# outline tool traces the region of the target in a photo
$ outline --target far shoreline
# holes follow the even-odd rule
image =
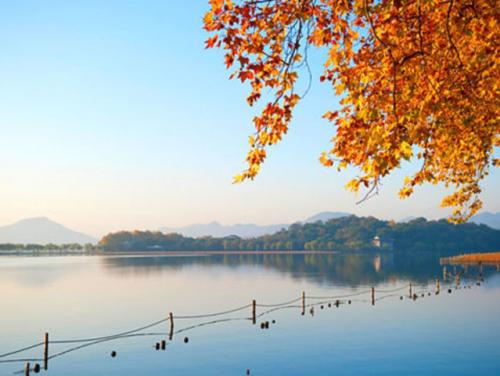
[[[263,251],[249,250],[237,250],[233,251],[227,250],[222,251],[105,251],[80,252],[66,251],[12,251],[0,252],[0,256],[104,256],[108,257],[121,256],[137,257],[146,256],[150,257],[159,256],[168,256],[172,257],[176,256],[191,256],[230,255],[295,255],[308,254],[312,255],[316,254],[337,254],[341,251],[328,250],[324,251],[320,250],[295,250],[297,251],[285,250],[281,251],[277,250],[267,250]]]

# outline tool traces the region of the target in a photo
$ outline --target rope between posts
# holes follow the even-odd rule
[[[167,336],[169,333],[163,332],[139,333],[145,330],[156,326],[171,319],[167,317],[150,324],[134,329],[106,336],[76,339],[60,340],[50,340],[49,344],[73,344],[82,343],[79,345],[51,355],[47,359],[52,359],[85,347],[108,341],[125,338],[144,336]],[[348,294],[329,296],[305,296],[309,300],[321,300],[323,301],[305,304],[304,307],[312,307],[332,302],[336,300],[339,304],[346,304],[346,300],[342,301],[339,299],[351,298],[370,293],[372,289],[368,289]],[[256,319],[273,312],[280,310],[295,308],[302,308],[302,305],[295,304],[304,298],[301,296],[285,302],[272,304],[255,304],[256,307],[270,308],[254,316]],[[193,319],[206,318],[220,316],[241,311],[250,308],[254,304],[247,304],[236,308],[224,311],[206,314],[173,316],[174,319]],[[172,333],[176,334],[188,331],[200,327],[225,322],[241,320],[252,320],[252,317],[243,317],[238,318],[225,318],[196,324],[180,329]],[[390,293],[389,295],[379,296],[374,300],[377,301],[400,295],[394,293],[410,287],[406,285],[394,289],[382,290],[375,290],[376,293]],[[3,358],[42,346],[45,342],[39,342],[32,345],[16,350],[0,354],[0,358]],[[0,363],[31,362],[36,362],[44,360],[39,358],[17,358],[15,359],[0,359]],[[415,288],[415,294],[429,293],[429,285],[416,286],[411,285]],[[443,281],[441,289],[451,288],[455,285],[451,282],[447,283]],[[348,300],[351,302],[369,302],[369,299],[359,298]]]
[[[289,305],[296,302],[300,301],[302,298],[303,297],[299,297],[289,301],[280,303],[272,304],[265,304],[257,303],[256,306],[259,307],[276,307]]]
[[[374,290],[378,293],[391,293],[403,290],[409,288],[410,285],[409,284],[398,288],[397,288],[385,290]]]
[[[369,293],[371,292],[371,288],[370,290],[366,290],[355,293],[343,295],[333,296],[306,296],[306,299],[339,299],[357,296]]]
[[[174,319],[187,319],[204,318],[220,316],[236,312],[249,308],[252,304],[249,304],[233,309],[220,312],[207,314],[194,315],[180,316],[174,316]]]
[[[97,337],[81,339],[59,340],[52,340],[48,343],[59,344],[77,343],[86,342],[92,342],[102,340],[117,338],[121,337],[141,331],[147,329],[151,328],[169,320],[169,318],[163,319],[142,327],[112,335]]]
[[[29,350],[40,346],[44,344],[44,342],[41,342],[25,347],[17,350],[2,354],[0,354],[0,358],[6,357],[12,355]]]

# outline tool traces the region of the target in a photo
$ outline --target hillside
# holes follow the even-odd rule
[[[483,212],[476,215],[471,218],[471,221],[480,224],[484,224],[492,228],[499,229],[500,229],[500,212],[493,213],[489,212]]]
[[[79,243],[96,243],[97,239],[82,233],[70,229],[45,217],[36,217],[22,220],[10,225],[0,227],[0,243],[42,244],[47,244],[52,243],[56,244]]]
[[[98,243],[104,251],[151,251],[218,250],[327,250],[343,251],[388,250],[416,252],[420,251],[443,252],[481,252],[500,249],[500,231],[472,223],[457,225],[450,224],[446,220],[428,221],[423,218],[419,218],[406,223],[396,223],[392,221],[384,221],[371,217],[362,217],[351,216],[332,219],[326,222],[295,224],[274,234],[246,239],[237,236],[192,238],[176,234],[164,234],[160,232],[120,232],[107,235]]]

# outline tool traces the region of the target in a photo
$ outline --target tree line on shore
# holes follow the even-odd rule
[[[238,236],[214,237],[209,236],[194,238],[175,233],[166,234],[161,232],[143,231],[122,231],[105,235],[97,245],[87,244],[0,244],[0,251],[37,251],[110,252],[179,251],[286,251],[290,250],[307,251],[363,251],[378,250],[448,252],[486,252],[500,249],[500,231],[486,226],[473,223],[454,225],[445,220],[429,221],[421,217],[406,223],[380,220],[373,217],[364,217],[350,216],[330,220],[325,222],[320,221],[313,223],[297,223],[275,233],[252,238],[243,238]]]
[[[98,246],[94,244],[89,243],[81,244],[77,243],[57,244],[50,243],[48,244],[30,244],[8,243],[0,243],[0,252],[4,251],[25,252],[53,251],[62,251],[85,252],[93,252],[98,250]]]
[[[325,222],[319,221],[314,223],[294,224],[273,234],[250,238],[242,238],[237,236],[192,238],[175,233],[165,234],[160,232],[142,231],[123,231],[109,234],[102,238],[98,245],[103,251],[254,251],[319,250],[350,251],[381,250],[416,251],[438,251],[443,252],[466,251],[476,252],[500,249],[500,231],[485,226],[472,223],[454,225],[445,220],[431,221],[421,218],[405,223],[379,220],[373,217],[364,217],[351,216],[329,220]]]

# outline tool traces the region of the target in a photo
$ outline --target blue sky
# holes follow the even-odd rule
[[[416,166],[408,165],[386,180],[380,196],[356,206],[356,197],[342,188],[355,170],[340,174],[321,166],[318,161],[319,152],[327,149],[334,130],[320,117],[325,111],[335,109],[337,101],[329,87],[315,80],[311,91],[298,107],[289,133],[284,142],[271,150],[269,159],[255,182],[232,186],[232,176],[243,168],[248,136],[252,131],[251,119],[255,111],[246,107],[245,96],[248,88],[235,81],[229,81],[221,51],[205,50],[201,18],[207,8],[207,1],[174,2],[170,1],[20,1],[0,2],[0,83],[0,162],[0,225],[33,216],[47,216],[74,228],[96,235],[119,229],[150,229],[216,220],[226,223],[281,223],[299,220],[320,211],[331,210],[396,219],[410,215],[421,215],[436,219],[448,213],[438,207],[445,190],[438,187],[422,187],[412,199],[401,201],[396,195],[402,179]],[[496,171],[484,183],[485,210],[500,211],[500,202],[494,191],[500,179]],[[320,73],[319,56],[312,56],[314,73]]]

